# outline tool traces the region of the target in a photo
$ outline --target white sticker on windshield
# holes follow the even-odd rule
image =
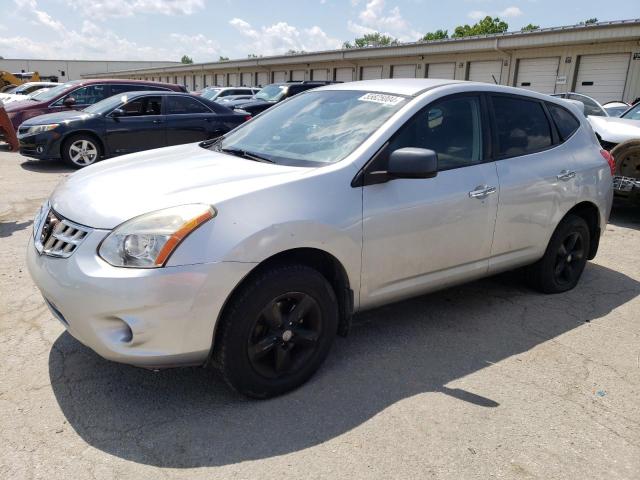
[[[357,99],[363,101],[378,103],[386,105],[392,105],[390,106],[396,105],[404,99],[401,97],[386,94],[374,93],[368,93]]]

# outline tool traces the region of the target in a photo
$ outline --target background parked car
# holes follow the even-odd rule
[[[257,93],[260,89],[259,88],[241,87],[208,87],[199,92],[199,95],[206,99],[214,101],[225,97],[237,95],[247,95],[252,96]]]
[[[150,149],[199,141],[218,137],[246,121],[249,117],[202,98],[183,93],[142,91],[116,95],[95,104],[81,111],[64,111],[35,117],[21,124],[18,130],[21,154],[38,159],[61,159],[75,168],[85,167],[103,158]]]
[[[233,102],[241,100],[249,100],[254,98],[254,95],[231,95],[227,96],[218,98],[215,101],[220,104],[227,105],[231,103],[229,102]]]
[[[581,102],[584,106],[584,112],[585,116],[597,116],[608,117],[609,115],[602,105],[594,99],[586,95],[578,93],[572,92],[566,93],[552,94],[553,97],[568,99],[571,100],[575,100]]]
[[[40,115],[73,109],[80,110],[111,96],[130,91],[148,90],[161,91],[172,91],[187,92],[183,86],[165,83],[133,80],[119,80],[98,79],[94,80],[77,80],[58,85],[42,95],[30,100],[7,105],[6,112],[13,126],[16,130],[21,123],[30,118]]]
[[[34,94],[43,90],[49,90],[49,89],[60,85],[59,83],[49,82],[29,82],[18,86],[9,93],[0,93],[0,100],[4,105],[18,101],[23,101],[29,98],[32,98]]]
[[[603,104],[603,107],[609,116],[616,117],[620,117],[625,111],[629,109],[630,105],[624,102],[618,101],[607,102],[607,103]]]
[[[226,104],[231,108],[237,108],[249,113],[254,116],[269,108],[277,103],[304,91],[319,87],[324,85],[341,82],[325,81],[299,81],[297,82],[292,82],[274,83],[266,86],[262,89],[251,99],[233,101]]]

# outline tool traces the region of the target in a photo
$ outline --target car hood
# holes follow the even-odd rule
[[[92,114],[82,111],[67,110],[63,111],[41,115],[25,120],[23,124],[24,126],[42,125],[54,123],[60,123],[69,122],[77,120],[82,120],[93,117],[98,116],[97,114]]]
[[[192,203],[202,203],[214,205],[227,199],[289,181],[308,173],[311,169],[257,162],[205,149],[196,144],[178,146],[151,150],[104,161],[86,168],[68,177],[55,189],[49,200],[53,209],[71,221],[94,228],[111,229],[125,221],[141,214],[173,206]]]
[[[621,143],[628,140],[636,139],[640,139],[640,121],[613,117],[605,117],[589,116],[588,119],[595,132],[605,141],[613,143]]]
[[[33,109],[46,108],[48,104],[47,102],[38,101],[24,98],[24,100],[8,103],[5,107],[6,112],[10,112],[28,109]]]
[[[271,103],[260,99],[250,98],[252,99],[246,99],[236,100],[222,104],[228,108],[248,106],[259,105],[263,105],[267,103]]]
[[[1,101],[6,105],[10,103],[18,102],[27,100],[28,98],[24,95],[12,94],[8,94],[0,93],[0,101]]]

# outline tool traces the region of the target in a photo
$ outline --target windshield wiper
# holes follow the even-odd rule
[[[251,160],[270,163],[276,163],[270,159],[255,153],[246,151],[241,149],[227,148],[221,148],[220,151],[226,153],[227,153]]]
[[[202,141],[199,145],[204,148],[209,148],[214,146],[220,142],[224,139],[224,136],[220,136],[215,138]]]

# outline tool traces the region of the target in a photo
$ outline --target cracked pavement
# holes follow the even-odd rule
[[[122,479],[197,478],[269,479],[274,478],[471,478],[638,479],[640,473],[640,208],[615,208],[597,256],[587,267],[579,287],[563,295],[547,296],[528,290],[517,273],[501,275],[358,315],[350,337],[338,339],[326,364],[309,383],[289,395],[266,401],[247,400],[230,392],[215,373],[197,368],[152,372],[105,361],[73,339],[50,314],[26,270],[24,254],[34,212],[68,170],[59,164],[30,162],[16,154],[0,150],[0,419],[1,423],[0,477],[9,479],[66,478]]]

